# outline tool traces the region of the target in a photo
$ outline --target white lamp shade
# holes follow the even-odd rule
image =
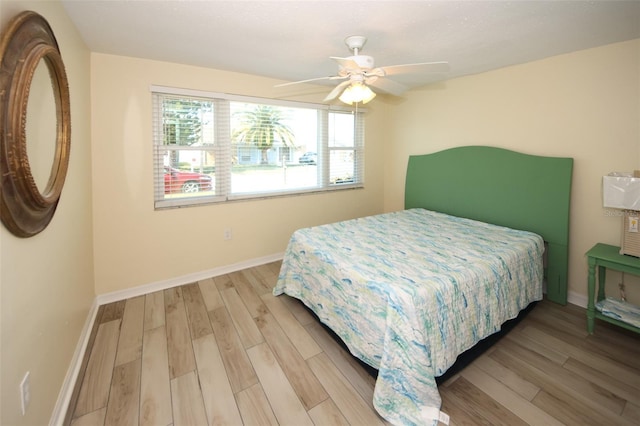
[[[354,82],[345,89],[338,99],[344,103],[350,105],[354,103],[363,102],[361,103],[365,104],[372,100],[376,95],[369,87],[365,85],[360,82]]]
[[[640,211],[640,178],[636,178],[629,176],[603,176],[603,203],[604,207]]]

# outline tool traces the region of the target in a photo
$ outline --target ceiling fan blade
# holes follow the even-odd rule
[[[346,80],[348,81],[344,81],[339,84],[325,97],[324,102],[327,102],[332,100],[339,96],[345,87],[352,83],[351,82],[350,80]]]
[[[283,87],[298,84],[312,82],[316,81],[329,80],[343,79],[348,77],[338,76],[328,76],[326,77],[322,77],[303,80],[291,82],[284,83],[273,86],[276,87]]]
[[[429,72],[448,72],[450,68],[448,62],[425,62],[427,63],[404,64],[400,65],[396,65],[381,67],[385,75],[390,76],[390,75],[405,74],[410,73],[414,74]]]
[[[359,70],[361,69],[359,65],[353,60],[349,58],[333,57],[329,58],[337,62],[341,67],[346,69],[349,70]]]
[[[369,75],[367,74],[364,79],[364,83],[368,85],[370,85],[374,83],[375,81],[379,79],[379,76],[377,75]]]
[[[393,95],[398,96],[404,93],[409,88],[401,84],[393,81],[387,78],[378,78],[372,80],[369,84],[379,90]]]

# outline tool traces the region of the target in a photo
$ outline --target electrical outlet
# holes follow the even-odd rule
[[[29,405],[31,396],[30,387],[30,372],[28,371],[23,378],[20,384],[21,409],[23,417],[24,416]]]
[[[225,228],[224,231],[223,236],[224,240],[231,240],[232,238],[232,229],[230,228]]]

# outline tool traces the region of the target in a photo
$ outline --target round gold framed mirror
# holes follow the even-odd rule
[[[27,11],[18,15],[11,20],[0,38],[0,158],[1,193],[0,214],[3,223],[15,236],[30,237],[44,230],[51,220],[57,207],[67,173],[69,159],[71,130],[69,89],[65,69],[57,42],[50,26],[42,16],[34,12]],[[54,123],[51,127],[53,134],[49,135],[54,148],[42,150],[48,153],[54,152],[52,161],[39,159],[38,164],[51,169],[44,172],[45,179],[38,179],[40,185],[36,182],[27,150],[27,136],[42,133],[26,130],[42,128],[48,114]],[[41,116],[28,115],[28,110],[39,112],[39,108],[28,108],[29,103],[39,102],[40,95],[30,96],[32,82],[37,69],[40,75],[45,68],[50,78],[53,102],[43,102],[56,110]],[[43,146],[41,142],[31,146]]]

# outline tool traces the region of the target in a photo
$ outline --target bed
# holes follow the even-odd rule
[[[434,379],[446,372],[460,354],[484,338],[498,331],[504,322],[515,317],[531,303],[542,298],[544,280],[548,299],[566,304],[569,210],[573,159],[535,156],[492,147],[468,146],[408,158],[404,210],[303,229],[294,232],[287,248],[274,295],[286,294],[299,299],[342,340],[354,356],[378,370],[373,403],[380,415],[394,424],[438,424],[441,399]]]

